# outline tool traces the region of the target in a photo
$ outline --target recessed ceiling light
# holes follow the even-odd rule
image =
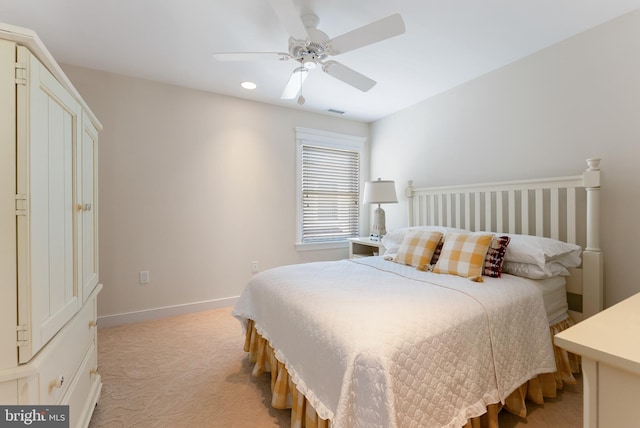
[[[245,81],[241,83],[241,85],[244,89],[251,90],[256,89],[257,85],[253,82],[247,81]]]

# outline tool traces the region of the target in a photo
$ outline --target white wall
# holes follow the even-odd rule
[[[640,241],[640,174],[636,157],[640,157],[640,11],[635,11],[416,105],[372,124],[371,175],[397,180],[400,189],[412,178],[418,187],[580,174],[586,166],[584,159],[601,156],[604,173],[602,231],[602,245],[605,257],[605,305],[609,306],[640,291],[640,283],[637,279],[637,267],[640,257],[636,247]],[[404,197],[399,205],[385,205],[388,230],[407,225]]]
[[[367,124],[258,103],[132,78],[70,66],[62,67],[104,126],[99,145],[99,184],[100,280],[105,284],[99,300],[99,315],[103,316],[238,296],[251,275],[250,262],[258,260],[261,270],[278,265],[347,257],[348,249],[297,253],[294,246],[296,236],[295,125],[368,137],[369,128]],[[138,285],[138,271],[150,271],[150,285]]]

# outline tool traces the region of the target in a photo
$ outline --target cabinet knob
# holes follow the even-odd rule
[[[96,367],[91,369],[90,370],[90,375],[92,376],[97,374],[98,372],[98,368]]]
[[[50,389],[63,387],[62,386],[64,382],[64,377],[65,376],[61,375],[60,376],[50,382],[49,385]]]
[[[96,320],[93,320],[89,321],[89,327],[97,327],[98,324]]]

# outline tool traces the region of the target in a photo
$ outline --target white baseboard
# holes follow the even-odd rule
[[[102,316],[98,316],[98,327],[102,328],[131,323],[159,319],[179,315],[198,312],[208,310],[234,306],[238,299],[238,297],[225,298],[164,307],[126,313]]]

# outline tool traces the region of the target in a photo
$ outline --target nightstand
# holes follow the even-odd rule
[[[557,346],[582,356],[582,366],[584,383],[583,408],[583,424],[584,428],[638,426],[636,408],[640,394],[640,345],[637,339],[640,334],[640,320],[638,313],[640,306],[640,292],[595,315],[557,334],[554,341]]]
[[[366,257],[372,256],[381,255],[385,252],[385,248],[383,244],[379,241],[373,241],[368,237],[358,237],[354,238],[349,238],[349,258]]]

